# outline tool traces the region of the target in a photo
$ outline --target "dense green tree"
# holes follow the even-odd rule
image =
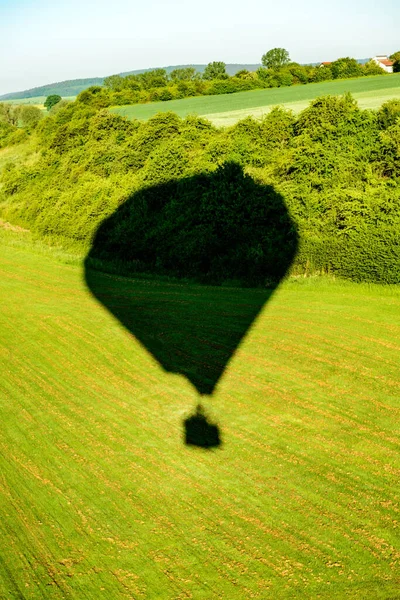
[[[242,79],[246,79],[251,73],[247,69],[243,69],[235,73],[235,77]]]
[[[267,81],[270,75],[267,69],[263,67],[259,67],[256,72],[257,77],[259,80],[264,82]]]
[[[30,105],[20,105],[18,111],[18,119],[20,124],[24,127],[35,127],[42,118],[43,116],[42,111],[38,107]]]
[[[91,86],[86,90],[80,93],[77,98],[77,102],[97,108],[104,108],[111,105],[111,98],[110,93],[108,89],[101,86]]]
[[[123,89],[133,90],[137,91],[142,89],[141,81],[140,80],[138,75],[132,74],[130,74],[122,78],[123,84]]]
[[[371,60],[366,63],[366,64],[362,66],[362,69],[365,75],[381,75],[385,73],[382,69],[376,62],[371,59]]]
[[[362,66],[358,63],[356,59],[348,57],[343,57],[345,58],[340,58],[333,62],[330,67],[332,72],[333,78],[336,79],[358,77],[363,75],[363,71]]]
[[[308,83],[309,79],[309,71],[312,70],[308,67],[294,62],[291,62],[285,67],[286,71],[292,75],[294,83],[299,83],[304,84]]]
[[[314,82],[318,82],[327,81],[333,79],[333,75],[329,65],[324,65],[322,66],[318,66],[312,69],[310,73],[310,81]]]
[[[168,83],[168,78],[165,69],[156,69],[144,72],[136,76],[137,79],[141,84],[144,89],[148,90],[152,88],[165,87]]]
[[[105,78],[104,81],[104,85],[108,88],[109,88],[113,91],[121,91],[125,86],[125,79],[119,75],[112,75],[110,76]]]
[[[49,110],[50,115],[54,116],[56,114],[67,106],[71,104],[71,101],[66,99],[64,99],[52,107],[50,111]]]
[[[283,48],[273,48],[264,54],[261,59],[262,65],[268,69],[279,69],[284,66],[290,63],[290,59],[289,54],[287,50]]]
[[[173,70],[170,74],[170,78],[173,82],[186,81],[192,81],[199,78],[199,74],[194,67],[184,67],[178,68]]]
[[[400,51],[397,51],[390,56],[390,58],[394,63],[393,68],[393,72],[400,72]]]
[[[221,61],[215,61],[208,64],[204,70],[203,75],[203,79],[206,80],[223,79],[227,79],[229,76],[226,71],[226,64]]]
[[[275,72],[273,76],[273,79],[276,83],[277,87],[285,87],[293,85],[295,81],[293,76],[289,70],[285,68],[286,69],[281,69]]]
[[[12,125],[17,125],[18,121],[18,106],[14,106],[8,103],[0,103],[0,122],[6,123]]]
[[[393,99],[384,103],[377,112],[377,118],[379,126],[383,129],[386,129],[396,124],[397,121],[400,121],[400,99]]]
[[[137,75],[133,74],[130,74],[124,77],[120,75],[113,75],[105,79],[104,82],[105,87],[109,88],[113,92],[120,92],[127,89],[134,90],[140,90],[142,87],[139,79]]]
[[[46,107],[48,111],[55,105],[62,100],[61,96],[56,94],[52,94],[47,97],[44,103],[45,109]]]

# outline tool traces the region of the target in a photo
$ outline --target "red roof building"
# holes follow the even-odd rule
[[[390,60],[387,55],[376,55],[372,60],[385,71],[389,73],[393,73],[393,61]]]

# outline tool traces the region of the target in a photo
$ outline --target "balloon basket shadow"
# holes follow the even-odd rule
[[[195,413],[186,419],[184,421],[184,434],[185,444],[189,446],[194,446],[207,449],[211,449],[221,446],[222,442],[219,427],[208,418],[202,405],[198,403]]]

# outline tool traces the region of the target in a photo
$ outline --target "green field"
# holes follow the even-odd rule
[[[44,103],[46,99],[46,96],[39,96],[35,97],[27,98],[8,100],[0,100],[0,101],[8,104],[17,105],[31,105],[39,107],[39,108],[44,109]],[[70,97],[63,97],[64,100],[68,100],[73,101],[76,99],[76,96],[72,96]]]
[[[0,565],[0,597],[7,599],[150,599],[241,600],[251,598],[398,599],[400,580],[399,520],[400,486],[399,391],[400,289],[391,287],[359,285],[326,279],[298,279],[285,282],[269,301],[225,371],[213,396],[202,400],[211,420],[219,424],[223,444],[213,451],[184,445],[182,422],[194,409],[199,397],[185,378],[164,372],[152,356],[87,292],[80,263],[30,244],[28,232],[0,231],[0,368],[1,434],[0,527],[2,546]],[[180,285],[153,280],[134,280],[98,273],[99,282],[122,298],[136,297],[140,306],[190,306],[218,332],[222,315],[239,315],[243,305],[253,302],[255,291]],[[195,323],[187,321],[180,327],[190,340]]]
[[[159,112],[173,111],[183,118],[189,114],[196,114],[207,118],[217,125],[230,125],[243,118],[250,115],[260,117],[269,111],[273,106],[281,105],[298,112],[304,109],[312,99],[325,95],[336,95],[350,92],[358,102],[361,108],[377,108],[384,102],[390,99],[400,97],[400,74],[389,75],[343,80],[339,80],[321,83],[243,92],[213,96],[202,96],[170,101],[145,104],[141,104],[112,108],[114,112],[132,119],[146,120]]]

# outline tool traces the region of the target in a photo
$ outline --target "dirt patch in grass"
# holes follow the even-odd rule
[[[22,233],[29,233],[29,230],[16,225],[13,225],[8,222],[1,219],[0,220],[0,228],[11,231]]]

